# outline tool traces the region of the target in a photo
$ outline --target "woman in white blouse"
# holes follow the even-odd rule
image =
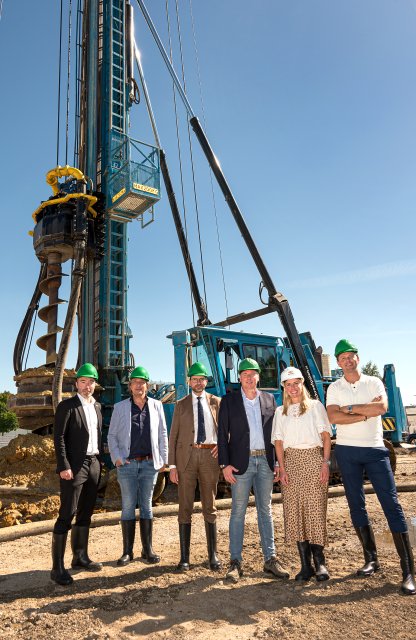
[[[282,491],[285,533],[285,542],[290,543],[297,543],[301,564],[301,571],[294,578],[298,581],[306,581],[315,575],[317,581],[323,581],[329,578],[323,551],[326,541],[326,517],[331,443],[330,439],[332,430],[324,406],[317,400],[311,399],[303,383],[304,379],[301,371],[293,367],[287,367],[280,376],[283,389],[283,406],[279,406],[276,410],[273,423],[272,438],[279,465],[279,477]],[[315,568],[312,567],[312,557]]]

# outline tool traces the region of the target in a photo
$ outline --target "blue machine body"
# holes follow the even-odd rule
[[[173,332],[171,336],[174,349],[176,399],[179,400],[189,393],[187,371],[192,362],[198,361],[204,363],[209,373],[207,391],[221,397],[231,390],[239,387],[238,376],[238,365],[241,359],[251,357],[258,361],[261,369],[259,388],[273,394],[278,405],[282,403],[282,389],[280,383],[281,372],[287,367],[295,363],[292,352],[285,339],[268,335],[234,331],[211,325]],[[325,388],[332,380],[323,377],[312,353],[309,334],[299,334],[309,363],[314,375],[321,401],[324,402]],[[164,406],[169,428],[174,404],[167,402]]]
[[[206,391],[221,397],[231,390],[239,387],[238,376],[238,364],[241,359],[251,357],[258,361],[261,369],[259,388],[273,394],[278,405],[282,405],[282,390],[280,382],[281,372],[288,366],[297,365],[286,338],[230,330],[214,326],[208,326],[173,332],[171,337],[174,349],[176,399],[179,400],[189,393],[187,370],[194,361],[204,362],[209,375]],[[389,410],[382,416],[384,436],[394,444],[398,444],[403,441],[403,433],[408,425],[400,391],[396,383],[394,365],[385,365],[383,379],[388,399]],[[326,390],[330,383],[341,376],[343,371],[335,370],[330,377],[323,376],[314,355],[315,347],[311,335],[307,332],[299,335],[319,393],[320,400],[325,404]],[[164,407],[169,430],[175,403],[166,402]],[[159,390],[159,396],[162,400],[165,393],[172,388],[168,385]]]
[[[385,364],[384,369],[383,382],[386,389],[388,400],[388,411],[382,416],[383,424],[384,437],[389,440],[394,444],[402,443],[403,439],[403,433],[407,431],[407,418],[402,399],[400,389],[396,383],[395,368],[393,364]]]

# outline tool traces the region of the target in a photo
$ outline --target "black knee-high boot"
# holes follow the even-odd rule
[[[191,523],[187,523],[183,524],[179,523],[180,552],[180,559],[179,563],[176,567],[181,571],[188,571],[190,568],[190,551],[191,529]]]
[[[102,564],[98,562],[93,562],[88,555],[88,551],[89,527],[76,525],[72,527],[71,534],[71,544],[73,555],[72,564],[72,568],[82,568],[91,571],[100,571],[102,568]]]
[[[323,551],[324,547],[322,545],[312,544],[310,546],[311,548],[313,560],[315,568],[315,577],[318,582],[328,580],[329,578],[329,574],[327,569],[325,565],[325,557]]]
[[[403,579],[401,586],[401,592],[405,595],[416,595],[415,573],[413,553],[411,547],[408,532],[402,533],[392,533],[393,538],[400,560]]]
[[[356,575],[362,577],[366,577],[375,573],[380,567],[378,560],[374,533],[370,524],[362,527],[354,527],[363,549],[365,563],[363,567],[357,570]]]
[[[142,548],[141,558],[147,560],[150,564],[155,564],[160,562],[160,556],[155,554],[152,548],[152,539],[153,523],[153,519],[144,519],[140,518],[140,532],[141,536]]]
[[[135,519],[133,520],[121,520],[121,524],[123,543],[123,552],[122,556],[118,559],[117,564],[119,566],[124,566],[133,560],[133,549],[135,537],[136,521]]]
[[[210,523],[205,520],[205,526],[207,542],[209,565],[210,569],[214,571],[218,571],[222,568],[217,556],[217,532],[216,523]]]
[[[73,579],[64,566],[64,557],[67,538],[67,531],[65,534],[59,534],[53,533],[52,544],[52,556],[53,566],[50,575],[51,580],[62,586],[67,586],[73,583]]]
[[[311,546],[309,541],[305,541],[299,542],[298,540],[297,545],[301,562],[301,570],[295,577],[295,581],[307,581],[316,574],[312,566],[311,559],[312,559]]]

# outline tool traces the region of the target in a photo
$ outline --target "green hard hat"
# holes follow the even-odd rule
[[[200,362],[194,362],[188,371],[188,376],[189,378],[193,376],[201,376],[208,377],[208,373],[206,368],[204,364]]]
[[[251,358],[245,358],[240,362],[238,370],[240,374],[243,371],[250,370],[254,370],[258,372],[260,374],[261,370],[257,361]]]
[[[138,366],[131,372],[130,376],[130,380],[136,378],[144,379],[148,382],[150,378],[148,371],[143,367],[142,366]]]
[[[335,355],[336,359],[340,354],[347,352],[351,352],[358,353],[358,348],[354,345],[347,339],[342,339],[336,344],[335,351]]]
[[[93,378],[98,381],[98,373],[94,365],[90,363],[84,363],[78,370],[76,374],[76,378],[84,377]]]

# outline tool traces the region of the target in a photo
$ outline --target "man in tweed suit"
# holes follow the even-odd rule
[[[195,362],[188,371],[189,385],[193,392],[178,402],[175,408],[169,442],[170,481],[178,485],[179,509],[180,561],[177,569],[184,571],[189,570],[191,523],[196,484],[199,483],[203,515],[205,524],[210,569],[216,571],[222,567],[217,557],[217,540],[215,500],[219,475],[217,438],[220,398],[205,392],[209,375],[203,363]]]

